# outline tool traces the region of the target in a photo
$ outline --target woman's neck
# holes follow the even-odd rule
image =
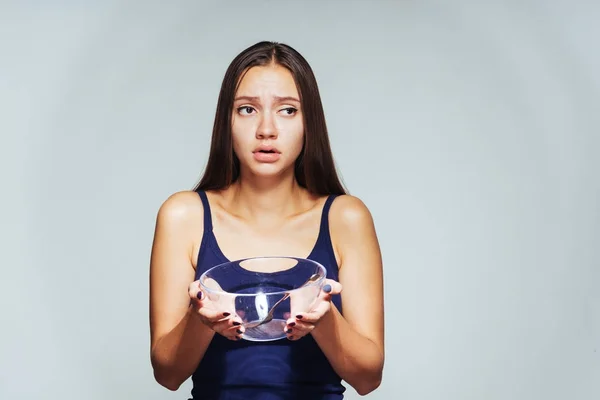
[[[225,197],[228,204],[228,209],[235,214],[247,220],[260,220],[263,222],[280,220],[287,217],[297,214],[305,209],[306,195],[307,191],[299,185],[293,176],[289,179],[282,180],[281,178],[269,180],[262,179],[243,179],[243,176],[230,186]]]

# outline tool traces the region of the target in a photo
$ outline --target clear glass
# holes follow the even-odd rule
[[[241,338],[251,341],[267,341],[278,340],[286,337],[285,328],[287,319],[301,312],[309,312],[317,299],[326,279],[326,268],[317,262],[307,259],[292,257],[255,257],[224,263],[211,268],[202,274],[199,279],[202,290],[214,308],[224,312],[236,313],[242,319],[245,331]]]

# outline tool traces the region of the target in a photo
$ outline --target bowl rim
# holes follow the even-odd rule
[[[261,259],[293,259],[302,262],[308,262],[314,265],[322,272],[322,276],[317,280],[300,287],[294,289],[263,293],[266,295],[283,295],[297,291],[309,287],[321,285],[327,278],[327,268],[317,261],[306,258],[291,256],[257,256],[255,257],[250,257],[224,262],[213,266],[202,273],[198,279],[201,290],[208,293],[227,296],[246,297],[257,296],[259,293],[233,293],[222,290],[217,290],[207,287],[203,282],[203,278],[211,271],[215,269],[226,265],[233,264],[239,265],[242,261]]]

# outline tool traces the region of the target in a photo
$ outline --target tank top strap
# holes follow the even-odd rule
[[[199,195],[203,205],[204,211],[204,231],[208,231],[212,232],[213,228],[212,221],[210,205],[206,194],[203,190],[196,191]]]
[[[329,228],[329,212],[332,204],[335,199],[338,195],[337,194],[333,194],[328,196],[323,207],[322,212],[320,224],[319,233],[318,243],[324,244],[328,246],[331,245],[331,240]]]

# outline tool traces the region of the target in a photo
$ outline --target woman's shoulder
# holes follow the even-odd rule
[[[344,227],[355,227],[364,224],[368,224],[372,223],[372,216],[370,210],[362,200],[354,195],[344,194],[336,197],[331,206],[329,218],[332,224]]]
[[[171,225],[184,226],[192,224],[196,227],[199,222],[202,223],[204,211],[201,200],[197,192],[189,190],[176,192],[168,196],[159,207],[158,216],[159,222],[165,223]]]
[[[378,247],[374,223],[370,210],[360,198],[350,195],[339,195],[332,203],[329,215],[330,234],[334,250],[346,267],[362,257],[365,251],[370,252]],[[344,259],[356,260],[352,262],[343,262]]]

